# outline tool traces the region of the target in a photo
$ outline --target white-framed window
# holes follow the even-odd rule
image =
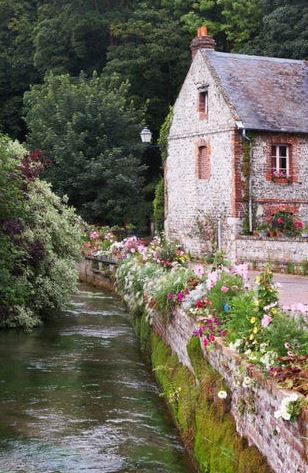
[[[273,177],[283,177],[287,178],[290,177],[290,145],[286,144],[281,144],[277,145],[271,145],[271,173]]]

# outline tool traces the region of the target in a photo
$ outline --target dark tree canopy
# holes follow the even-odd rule
[[[73,78],[68,75],[55,75],[50,72],[42,85],[37,85],[25,94],[25,116],[30,131],[28,142],[33,147],[40,147],[44,154],[51,157],[52,163],[46,173],[46,177],[58,193],[68,195],[70,203],[74,205],[84,217],[93,222],[102,222],[112,224],[138,219],[137,205],[141,190],[141,176],[139,134],[142,116],[134,107],[128,96],[128,86],[115,77],[111,80],[95,73],[88,79],[82,74],[77,78]]]
[[[303,59],[308,57],[308,6],[306,0],[0,0],[0,130],[24,141],[28,131],[29,141],[42,149],[55,161],[46,175],[58,192],[68,194],[71,202],[92,219],[112,221],[120,216],[133,214],[133,201],[140,191],[140,162],[148,165],[142,197],[141,213],[147,213],[143,204],[153,198],[153,186],[160,172],[152,172],[149,149],[142,157],[138,145],[141,121],[151,127],[155,140],[169,108],[175,100],[190,64],[189,46],[198,26],[205,24],[216,41],[218,50]],[[118,76],[116,90],[112,81],[114,75]],[[25,92],[25,112],[21,109]],[[122,136],[118,129],[125,130]],[[117,114],[119,106],[123,112]],[[32,85],[37,85],[28,93]]]

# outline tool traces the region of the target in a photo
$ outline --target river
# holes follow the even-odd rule
[[[109,473],[113,472],[164,473],[193,473],[192,468],[156,386],[151,372],[139,351],[138,343],[130,323],[129,316],[118,299],[109,293],[81,284],[79,293],[73,298],[70,310],[54,316],[41,327],[28,334],[20,332],[0,332],[0,473]]]

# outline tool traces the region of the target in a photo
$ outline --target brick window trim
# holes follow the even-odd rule
[[[198,181],[202,181],[209,180],[211,172],[210,161],[210,147],[208,142],[203,139],[199,139],[195,146],[195,171],[196,177]]]
[[[270,221],[273,215],[279,211],[283,211],[288,212],[294,215],[294,216],[298,215],[299,211],[300,204],[292,203],[286,203],[282,201],[280,202],[282,203],[266,203],[262,204],[263,209],[265,216],[266,219]]]
[[[266,181],[270,181],[278,185],[284,185],[298,182],[297,168],[296,164],[297,150],[297,138],[288,136],[278,136],[272,135],[268,141],[266,147],[266,170],[265,175]],[[285,177],[273,177],[272,172],[272,146],[277,146],[279,145],[284,145],[288,146],[289,164],[289,176]]]

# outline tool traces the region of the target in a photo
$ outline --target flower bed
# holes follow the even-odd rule
[[[307,413],[305,397],[307,393],[307,335],[302,320],[292,321],[279,306],[276,289],[272,282],[272,274],[267,267],[259,277],[256,290],[251,290],[247,285],[247,264],[231,266],[222,264],[213,268],[207,268],[202,265],[192,265],[181,248],[168,242],[157,239],[148,245],[138,241],[130,253],[123,248],[122,260],[116,272],[116,287],[134,315],[138,326],[143,326],[142,333],[148,333],[144,324],[149,324],[159,334],[178,356],[179,360],[199,377],[188,353],[188,347],[192,340],[202,348],[204,357],[222,378],[223,382],[215,384],[213,396],[224,402],[229,402],[238,432],[247,437],[250,443],[254,443],[266,457],[275,471],[285,472],[293,471],[290,465],[296,465],[296,471],[305,472],[305,450],[304,439],[307,435],[302,423]],[[182,400],[182,393],[175,388],[170,395],[173,403]],[[281,451],[287,452],[281,460]],[[190,428],[194,431],[194,420]]]
[[[291,320],[278,305],[277,290],[273,284],[271,271],[267,267],[257,280],[257,291],[247,288],[247,265],[221,266],[208,271],[201,265],[190,269],[184,260],[165,267],[146,255],[136,255],[122,262],[116,273],[117,289],[135,315],[146,313],[146,319],[178,356],[180,361],[192,370],[191,362],[187,353],[187,344],[191,336],[200,341],[205,357],[227,383],[228,390],[217,389],[217,396],[221,398],[226,395],[231,398],[231,407],[239,432],[256,445],[276,471],[292,471],[290,465],[296,464],[299,471],[305,472],[305,447],[303,443],[303,418],[306,414],[307,374],[307,332],[303,330],[302,322]],[[282,461],[280,448],[292,453],[292,462]],[[292,446],[297,445],[296,454],[292,450]],[[270,456],[268,444],[274,451]]]

